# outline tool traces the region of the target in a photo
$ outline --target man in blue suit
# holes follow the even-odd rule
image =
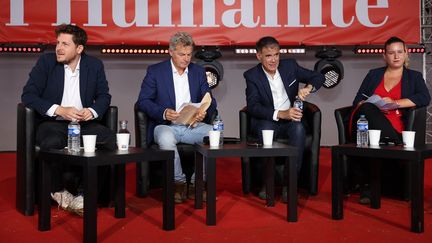
[[[97,134],[97,143],[102,144],[109,149],[115,149],[115,133],[108,128],[96,122],[97,118],[102,117],[109,107],[111,98],[102,62],[96,58],[88,56],[83,52],[87,41],[87,34],[83,29],[72,25],[60,25],[55,31],[57,39],[55,53],[44,54],[39,59],[29,75],[29,79],[23,89],[22,102],[37,111],[37,118],[36,143],[42,150],[53,149],[62,149],[67,146],[68,125],[70,121],[74,120],[78,121],[81,127],[81,134]],[[54,173],[53,191],[58,191],[69,183],[73,192],[79,184],[79,180],[75,175],[67,174],[69,178],[64,178],[62,184],[59,175],[65,169],[58,165],[58,173]],[[60,199],[71,198],[70,192],[64,191],[57,195]],[[69,203],[62,200],[61,205],[67,207]]]
[[[176,147],[177,143],[182,143],[193,144],[198,142],[202,142],[204,136],[207,136],[209,131],[212,130],[212,126],[203,122],[210,117],[216,111],[216,100],[213,98],[210,106],[206,112],[201,112],[195,116],[195,123],[194,127],[190,127],[183,125],[173,123],[179,116],[178,110],[183,103],[199,103],[205,94],[210,91],[204,68],[195,64],[191,63],[192,54],[194,45],[192,38],[188,33],[183,32],[179,32],[171,37],[169,45],[169,51],[171,59],[148,67],[147,72],[142,84],[137,106],[150,117],[147,134],[147,139],[148,143],[155,142],[162,149],[175,151],[174,173],[175,185],[175,203],[181,203],[187,199],[186,192],[187,192],[186,179],[182,169],[179,155]],[[194,177],[192,175],[191,184],[188,191],[193,192],[194,184]],[[193,193],[189,193],[188,197],[193,197]]]
[[[297,170],[300,171],[305,143],[305,131],[301,121],[302,117],[302,110],[292,107],[293,102],[297,96],[303,100],[311,93],[320,88],[325,79],[323,75],[317,72],[306,69],[298,65],[296,61],[291,59],[280,60],[280,47],[278,42],[275,38],[267,36],[260,39],[256,44],[257,58],[261,63],[243,73],[246,80],[246,95],[248,112],[251,116],[251,127],[262,142],[262,130],[274,130],[274,139],[279,138],[287,138],[290,145],[297,147],[299,151],[297,163]],[[283,203],[287,201],[286,184],[283,189],[282,198]],[[263,187],[259,194],[260,198],[265,199],[265,192]],[[307,84],[304,87],[299,89],[299,82]]]

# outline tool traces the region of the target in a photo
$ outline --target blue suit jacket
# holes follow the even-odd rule
[[[150,144],[153,140],[153,134],[155,126],[162,124],[170,124],[170,122],[163,119],[163,114],[166,108],[176,109],[176,102],[173,78],[173,73],[170,60],[167,60],[160,63],[149,66],[145,77],[142,83],[141,89],[137,103],[140,110],[146,113],[150,117],[147,132],[147,143]],[[207,81],[207,79],[204,68],[192,63],[188,67],[188,79],[190,92],[191,102],[195,103],[199,103],[205,94],[207,92],[211,93]],[[216,109],[216,101],[212,96],[212,102],[207,111],[207,118],[211,116]]]
[[[60,105],[63,97],[64,81],[64,64],[57,62],[56,57],[54,53],[49,53],[41,56],[32,70],[29,75],[29,79],[23,89],[23,92],[21,97],[22,101],[25,105],[35,109],[40,115],[39,119],[55,119],[44,115],[50,107],[55,104]],[[94,109],[100,118],[104,115],[110,104],[111,98],[107,81],[105,75],[103,63],[98,59],[82,53],[80,63],[80,96],[83,107]]]
[[[244,77],[246,80],[246,95],[248,112],[252,117],[256,119],[273,120],[273,114],[275,109],[271,90],[269,82],[264,72],[261,64],[258,65],[248,70],[244,73]],[[298,93],[299,83],[311,84],[316,90],[320,88],[325,80],[325,77],[320,73],[306,69],[298,65],[294,59],[280,60],[278,69],[286,91],[292,105],[295,98]]]

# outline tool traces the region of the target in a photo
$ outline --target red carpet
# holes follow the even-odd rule
[[[286,222],[286,205],[278,201],[273,209],[265,207],[264,202],[251,195],[244,196],[241,191],[240,159],[226,159],[218,160],[217,166],[217,226],[205,226],[205,210],[194,210],[192,201],[176,206],[176,227],[174,231],[166,232],[161,229],[162,210],[160,200],[161,194],[160,190],[153,190],[150,196],[144,199],[137,198],[133,195],[134,189],[135,169],[133,165],[127,167],[126,219],[114,219],[114,209],[99,209],[98,214],[98,242],[265,242],[389,242],[432,242],[432,160],[426,161],[425,176],[425,228],[425,233],[419,234],[410,232],[410,204],[406,202],[383,198],[381,209],[376,210],[357,204],[358,195],[351,196],[345,203],[345,220],[337,221],[331,220],[331,169],[330,150],[324,147],[321,151],[320,168],[320,193],[314,197],[300,196],[298,212],[299,220],[296,224]],[[38,232],[37,227],[37,215],[28,217],[19,214],[15,209],[15,153],[0,153],[0,242],[82,242],[82,219],[52,207],[52,230],[47,232]]]

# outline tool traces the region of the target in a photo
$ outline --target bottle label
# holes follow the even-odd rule
[[[68,135],[71,136],[76,136],[80,135],[80,129],[76,128],[68,128]]]
[[[303,102],[299,100],[296,100],[293,105],[294,107],[299,109],[303,110]]]
[[[360,131],[368,131],[368,124],[366,123],[360,123],[358,124],[357,125],[357,130]]]
[[[224,129],[224,124],[222,123],[217,123],[213,124],[213,130],[216,131],[223,131]]]

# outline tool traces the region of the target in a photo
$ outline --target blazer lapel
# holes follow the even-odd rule
[[[163,79],[165,83],[167,88],[168,94],[171,104],[171,105],[175,110],[176,104],[176,100],[174,86],[173,72],[171,62],[169,59],[167,62],[166,61],[168,67],[166,68],[167,72],[164,72],[163,75]]]
[[[258,80],[266,94],[271,104],[274,104],[273,98],[270,86],[269,81],[267,78],[266,74],[265,74],[261,64],[259,64],[257,68],[258,68],[258,71],[259,75]]]
[[[81,55],[80,66],[80,74],[79,72],[80,78],[80,90],[81,102],[84,108],[90,105],[87,100],[86,91],[87,84],[88,80],[88,68],[85,56],[83,55]]]
[[[54,74],[55,79],[54,83],[58,86],[57,87],[58,92],[56,92],[55,97],[56,97],[55,99],[57,104],[61,104],[63,96],[64,88],[65,73],[64,68],[64,64],[58,63],[57,63],[55,67],[55,76]]]

